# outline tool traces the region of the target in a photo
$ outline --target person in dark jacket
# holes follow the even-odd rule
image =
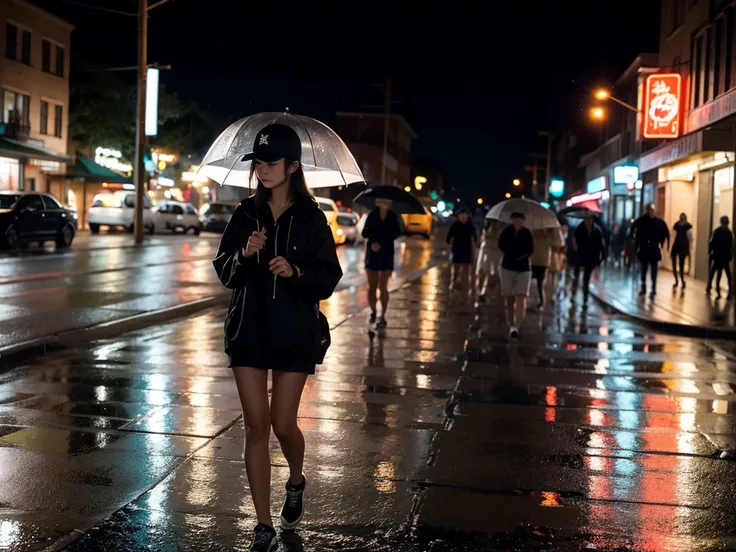
[[[716,286],[717,297],[721,298],[720,286],[722,273],[725,272],[728,285],[728,297],[733,296],[732,277],[730,268],[730,264],[734,257],[734,238],[729,226],[729,218],[723,215],[720,219],[721,225],[713,231],[709,245],[710,261],[710,271],[708,285],[706,291],[708,294],[711,292],[713,279],[717,272]]]
[[[652,296],[656,295],[658,267],[661,257],[661,247],[666,244],[666,248],[669,249],[670,235],[669,230],[664,221],[655,215],[655,208],[652,203],[646,206],[646,212],[633,223],[632,234],[635,240],[637,256],[641,266],[641,283],[640,296],[646,295],[646,282],[647,272],[651,269]]]
[[[386,199],[377,199],[376,208],[368,215],[361,235],[366,239],[365,269],[368,281],[368,299],[371,310],[369,323],[381,328],[387,327],[386,316],[389,301],[388,283],[394,269],[394,256],[395,252],[394,241],[400,237],[403,231],[399,216],[391,210],[391,201]],[[381,316],[377,318],[377,293],[380,289],[380,300],[382,309]]]
[[[498,247],[503,253],[501,268],[501,285],[506,304],[507,320],[509,327],[509,335],[513,340],[519,336],[519,329],[525,318],[531,279],[531,269],[530,258],[534,251],[534,240],[531,231],[524,226],[525,218],[524,213],[516,212],[510,214],[512,224],[504,229],[499,236]]]
[[[600,265],[602,261],[606,259],[606,246],[602,231],[595,223],[593,217],[589,216],[584,219],[583,223],[579,224],[574,233],[573,244],[579,264],[576,268],[575,279],[573,285],[573,296],[577,290],[579,275],[579,267],[583,267],[583,301],[586,306],[588,302],[590,281],[593,270]]]
[[[465,290],[465,286],[470,279],[470,268],[473,261],[474,250],[477,246],[477,235],[475,226],[471,220],[468,208],[462,208],[458,213],[458,218],[449,229],[446,240],[451,247],[451,258],[453,266],[453,281],[462,291]]]
[[[214,265],[221,282],[233,292],[225,324],[225,347],[238,389],[245,424],[245,465],[258,522],[250,551],[257,552],[276,550],[278,543],[271,519],[269,434],[272,426],[290,469],[280,521],[283,529],[294,529],[303,517],[303,494],[307,481],[302,472],[304,459],[304,438],[297,424],[297,414],[305,382],[323,360],[330,339],[326,321],[319,311],[319,302],[331,296],[342,275],[331,231],[326,219],[307,187],[301,164],[301,141],[288,126],[275,124],[263,128],[256,136],[253,153],[243,159],[252,159],[251,182],[255,174],[257,182],[255,194],[238,205],[223,235]],[[269,407],[268,370],[273,380],[271,402]]]
[[[688,222],[686,213],[681,213],[679,219],[673,227],[675,237],[670,251],[672,263],[672,268],[675,278],[674,288],[678,287],[680,282],[683,290],[686,286],[684,276],[684,270],[686,258],[690,257],[691,241],[690,232],[693,226]],[[678,269],[679,271],[679,283],[678,280]]]

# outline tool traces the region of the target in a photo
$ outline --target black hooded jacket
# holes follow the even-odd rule
[[[258,209],[252,196],[238,205],[223,235],[217,255],[213,262],[221,282],[233,292],[225,324],[225,351],[230,354],[236,351],[271,355],[275,358],[312,360],[318,365],[324,358],[319,315],[319,302],[330,297],[342,276],[331,230],[323,213],[315,202],[307,198],[298,199],[274,222],[270,208],[266,203]],[[266,227],[266,247],[253,256],[246,258],[243,253],[251,233]],[[269,270],[269,261],[278,256],[284,257],[291,265],[295,274],[290,278],[276,277]]]

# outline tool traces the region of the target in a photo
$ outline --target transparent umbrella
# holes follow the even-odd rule
[[[509,224],[511,223],[511,214],[517,212],[525,214],[525,226],[531,230],[536,230],[548,228],[560,228],[560,224],[553,212],[536,202],[530,200],[519,198],[513,198],[494,205],[489,211],[485,218]]]
[[[302,163],[308,187],[314,188],[342,186],[365,181],[362,173],[351,152],[336,132],[320,121],[308,117],[278,112],[266,112],[255,114],[235,122],[218,136],[203,159],[198,172],[223,185],[252,188],[256,183],[250,181],[251,160],[243,160],[243,156],[252,152],[257,133],[265,126],[275,123],[289,126],[296,132],[302,143]]]

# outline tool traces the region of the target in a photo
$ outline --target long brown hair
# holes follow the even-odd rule
[[[296,201],[303,198],[315,201],[313,194],[307,185],[303,169],[300,161],[298,169],[289,175],[289,197],[291,201]],[[271,190],[265,187],[261,181],[257,177],[255,171],[255,161],[251,164],[249,180],[249,183],[253,181],[254,176],[256,176],[257,182],[256,188],[254,194],[256,207],[260,208],[271,198]],[[285,170],[296,161],[284,157],[285,166]]]

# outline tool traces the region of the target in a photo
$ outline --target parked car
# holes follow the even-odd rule
[[[325,214],[328,224],[332,231],[334,241],[336,245],[344,244],[346,240],[344,235],[340,229],[337,219],[339,212],[337,205],[334,200],[328,198],[316,197],[318,203],[320,208]]]
[[[70,247],[75,236],[78,217],[76,211],[63,206],[51,194],[4,192],[0,192],[0,242],[4,248],[14,249],[34,241],[38,242],[39,246],[43,246],[46,240],[54,240],[58,248],[65,248]]]
[[[358,231],[358,226],[359,218],[353,213],[339,213],[337,217],[337,222],[339,227],[338,232],[341,232],[344,237],[346,243],[353,244],[361,237]]]
[[[153,221],[155,228],[171,230],[173,232],[180,230],[185,233],[192,230],[195,235],[199,235],[202,229],[202,225],[197,210],[192,204],[173,201],[165,201],[157,204],[153,210]]]
[[[96,195],[89,211],[88,222],[90,230],[93,234],[98,234],[102,225],[110,228],[121,227],[131,232],[134,230],[135,192],[127,191],[103,192]],[[143,216],[144,226],[149,234],[154,234],[155,226],[151,210],[152,205],[149,197],[144,197],[144,207]]]
[[[203,226],[203,231],[223,233],[238,205],[223,203],[204,204],[200,210],[200,220]]]

